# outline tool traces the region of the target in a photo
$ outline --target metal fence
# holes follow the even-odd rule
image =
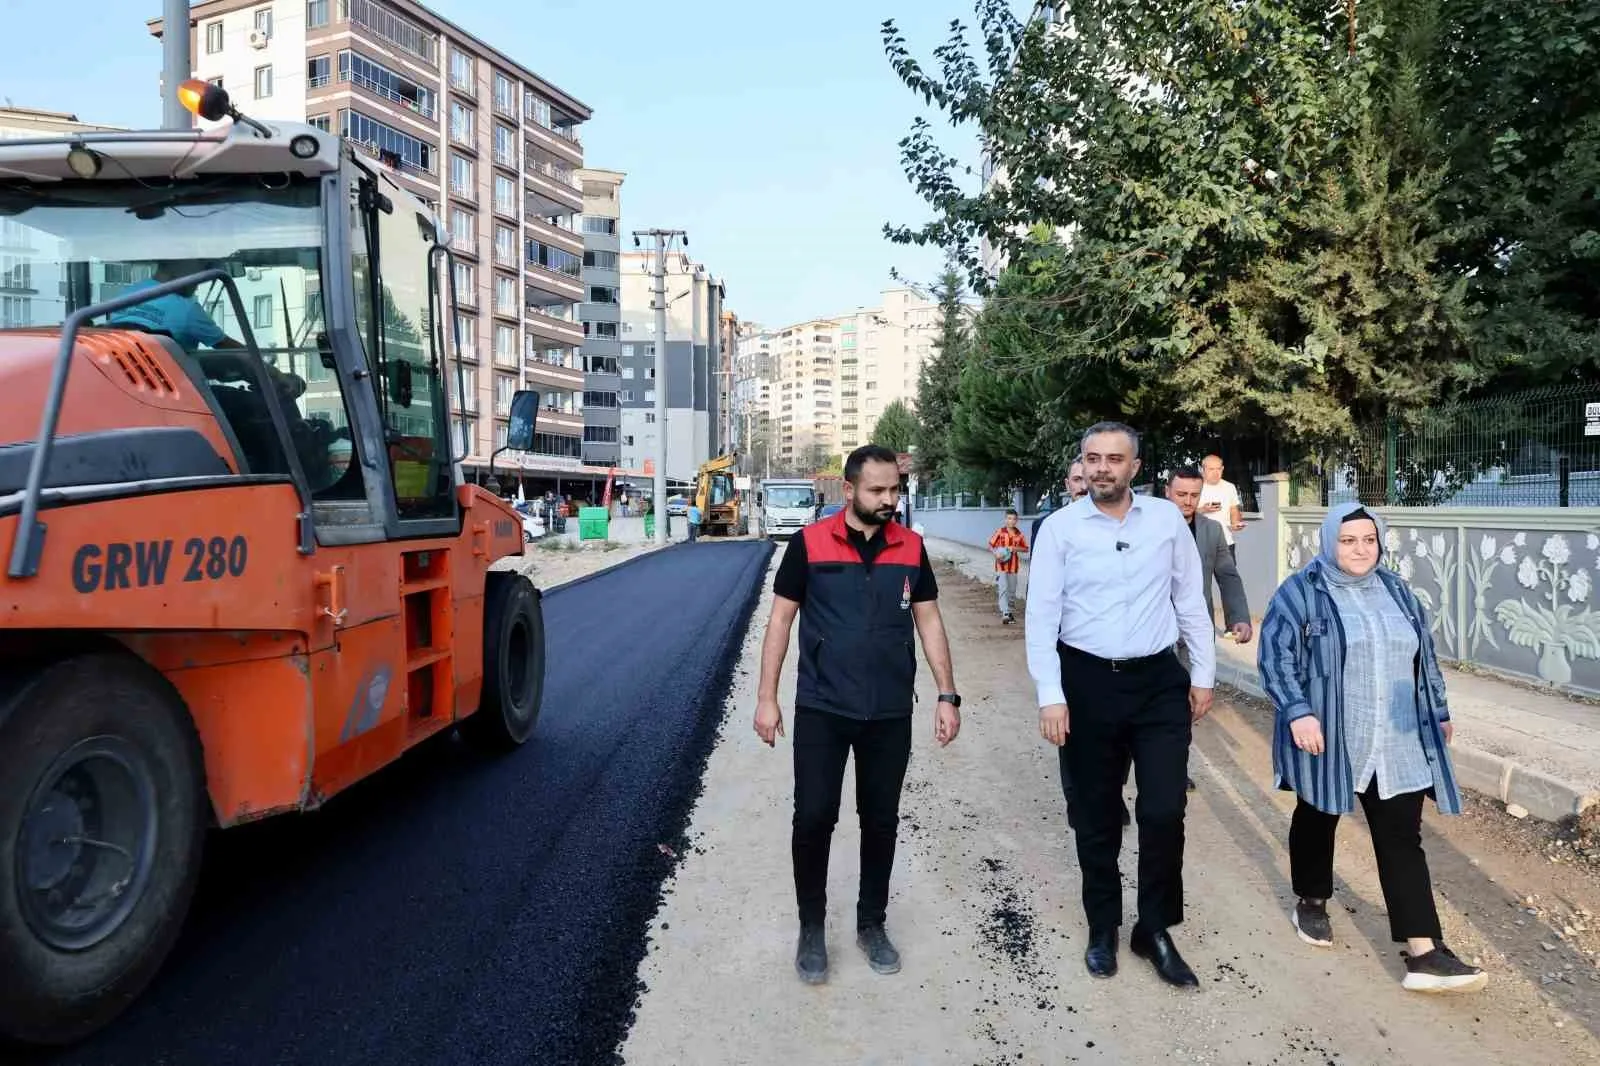
[[[1445,405],[1406,419],[1392,419],[1362,436],[1368,446],[1297,464],[1294,500],[1327,504],[1357,500],[1376,505],[1424,507],[1600,507],[1600,383],[1584,383],[1512,392],[1488,398]]]

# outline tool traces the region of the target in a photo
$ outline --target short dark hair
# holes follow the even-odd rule
[[[892,450],[880,445],[866,444],[852,451],[846,459],[843,472],[844,480],[855,486],[859,481],[862,468],[867,461],[882,462],[895,466],[898,472],[898,455]]]
[[[1008,508],[1005,512],[1005,516],[1020,516],[1017,510],[1013,508]]]
[[[1203,480],[1204,476],[1202,471],[1196,466],[1192,464],[1187,464],[1174,469],[1169,473],[1168,481],[1183,479]]]
[[[1130,426],[1122,422],[1109,420],[1096,423],[1085,430],[1080,439],[1080,445],[1079,458],[1083,453],[1083,447],[1091,436],[1103,433],[1119,433],[1128,436],[1133,446],[1133,458],[1138,458],[1140,451],[1140,437],[1138,432]]]

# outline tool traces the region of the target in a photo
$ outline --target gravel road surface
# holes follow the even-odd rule
[[[34,1061],[102,1066],[305,1064],[562,1064],[609,1063],[631,1015],[647,926],[677,853],[772,548],[764,542],[671,547],[553,593],[545,601],[550,661],[542,717],[530,744],[506,758],[481,757],[452,738],[442,738],[316,812],[214,835],[200,893],[188,930],[161,977],[125,1017],[88,1044]]]

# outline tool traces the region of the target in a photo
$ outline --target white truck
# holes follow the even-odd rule
[[[810,478],[768,478],[761,481],[757,502],[761,510],[761,534],[767,538],[792,536],[815,519],[818,499],[815,484]]]

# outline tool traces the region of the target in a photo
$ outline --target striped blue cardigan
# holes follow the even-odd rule
[[[1328,563],[1319,557],[1290,577],[1276,590],[1264,615],[1258,650],[1258,664],[1263,687],[1274,706],[1273,766],[1275,786],[1292,791],[1319,810],[1331,814],[1350,814],[1355,804],[1353,770],[1346,750],[1343,719],[1343,677],[1345,634],[1322,570]],[[1418,729],[1434,782],[1429,792],[1441,813],[1460,814],[1461,800],[1441,724],[1449,719],[1444,681],[1425,612],[1406,582],[1387,568],[1379,567],[1377,575],[1413,624],[1419,639],[1417,686]],[[1289,723],[1308,714],[1317,716],[1325,737],[1325,754],[1316,757],[1295,747]]]

